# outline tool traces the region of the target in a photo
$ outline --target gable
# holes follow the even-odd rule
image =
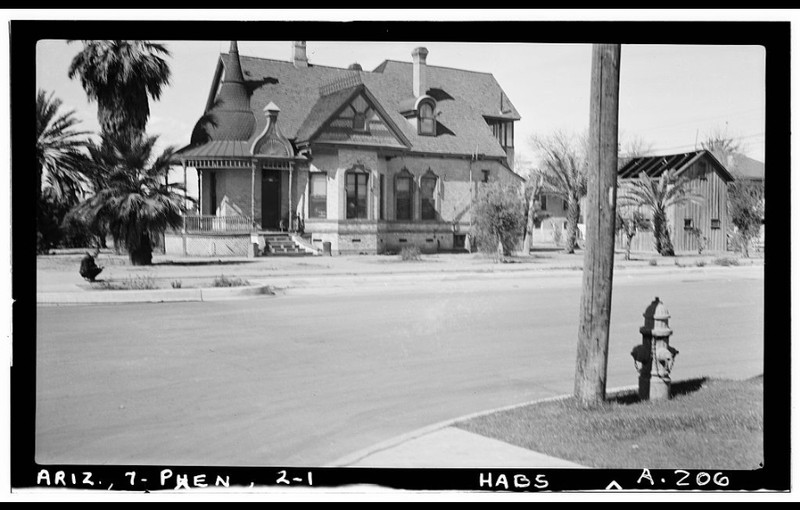
[[[405,142],[396,128],[387,117],[383,109],[365,87],[361,85],[346,90],[334,92],[321,98],[314,107],[298,133],[298,141],[320,143],[346,144],[396,148],[406,148]]]

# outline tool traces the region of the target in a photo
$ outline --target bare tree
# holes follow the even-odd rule
[[[542,191],[543,182],[543,178],[540,173],[534,172],[528,178],[524,186],[524,195],[526,199],[527,218],[522,250],[524,254],[529,254],[532,247],[532,241],[533,231],[536,221],[542,217],[540,196]]]
[[[622,139],[619,144],[618,167],[622,167],[634,158],[644,157],[652,154],[654,146],[653,142],[647,140],[639,135],[630,135],[621,134],[620,138]]]
[[[744,152],[744,146],[733,137],[729,136],[726,131],[720,128],[717,128],[706,134],[701,144],[702,148],[712,153],[720,163],[728,169],[731,173],[736,173],[736,156]]]

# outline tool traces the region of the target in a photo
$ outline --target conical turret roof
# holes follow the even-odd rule
[[[246,141],[252,136],[256,123],[255,117],[251,109],[249,96],[243,75],[236,41],[231,41],[230,52],[222,57],[224,69],[224,76],[212,108],[196,123],[192,136],[191,145],[202,144],[211,141]]]

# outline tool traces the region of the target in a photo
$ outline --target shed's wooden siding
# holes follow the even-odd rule
[[[727,185],[725,181],[713,168],[711,164],[701,159],[683,173],[691,179],[689,187],[692,191],[705,199],[700,203],[690,203],[674,207],[670,215],[671,225],[673,229],[673,242],[676,251],[689,252],[698,251],[698,241],[685,226],[685,220],[690,219],[694,228],[698,228],[703,236],[707,237],[708,241],[705,250],[710,251],[725,251],[727,246],[726,240],[727,220]],[[712,228],[712,220],[719,220],[719,228]]]

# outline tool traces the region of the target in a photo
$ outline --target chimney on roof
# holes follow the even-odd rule
[[[295,67],[299,68],[303,68],[308,67],[308,60],[306,50],[306,41],[292,41],[292,61]]]
[[[413,92],[415,97],[419,97],[425,94],[427,90],[427,73],[426,58],[428,54],[428,50],[422,46],[414,49],[412,53],[413,61]]]
[[[348,68],[348,70],[351,70],[362,71],[363,69],[361,65],[357,63],[352,63]]]

